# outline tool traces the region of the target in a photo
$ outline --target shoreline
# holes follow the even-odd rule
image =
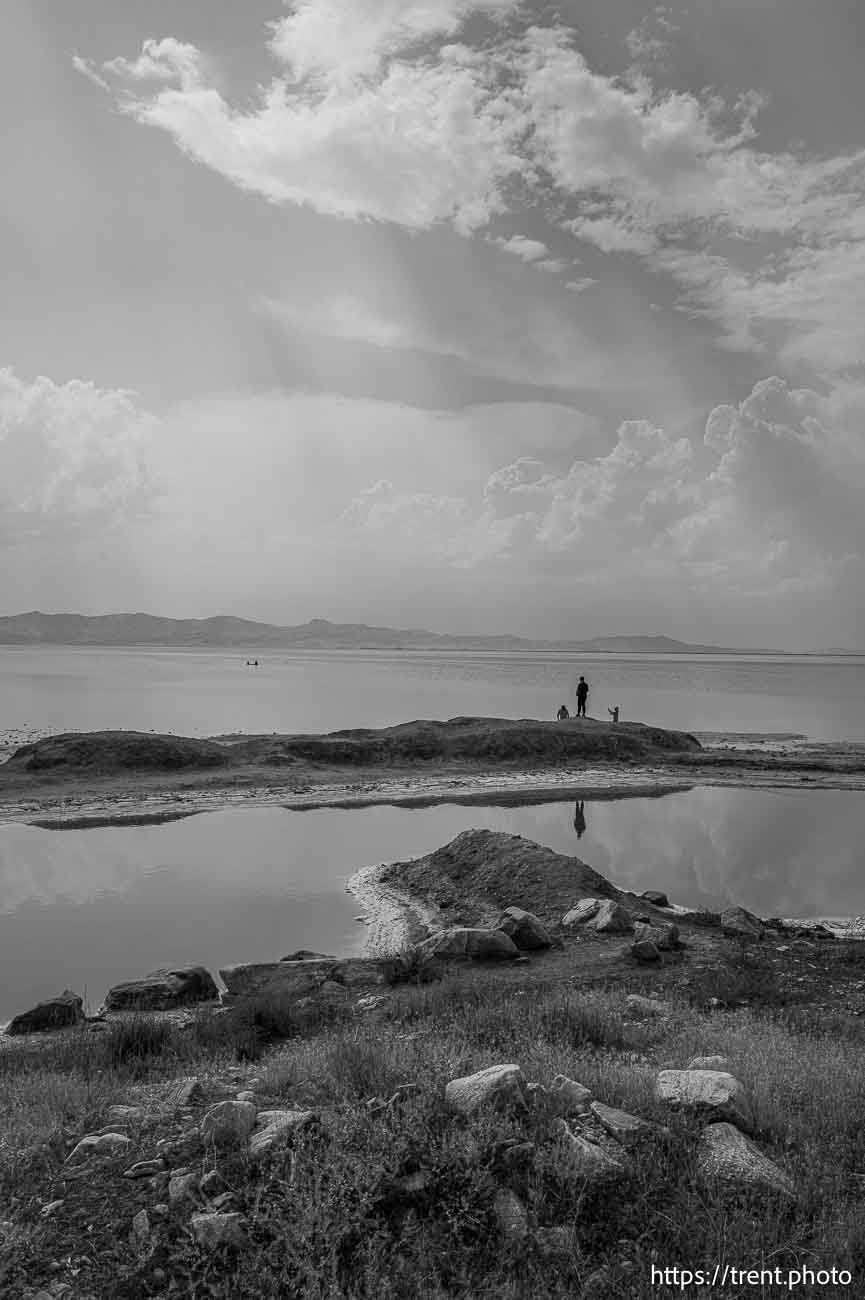
[[[743,763],[718,767],[596,766],[552,772],[548,769],[444,774],[426,773],[349,781],[333,779],[333,772],[299,789],[272,779],[265,784],[236,786],[206,783],[148,790],[143,781],[136,790],[129,781],[93,783],[82,789],[80,784],[18,792],[0,802],[0,824],[27,824],[49,829],[80,829],[99,826],[159,823],[207,813],[243,808],[282,807],[290,811],[363,808],[384,805],[421,808],[444,804],[517,806],[574,799],[610,800],[630,798],[660,798],[704,786],[753,789],[865,791],[865,771],[756,767]]]

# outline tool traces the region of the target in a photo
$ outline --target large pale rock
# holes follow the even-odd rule
[[[672,923],[651,924],[637,923],[634,928],[634,943],[648,942],[653,944],[658,950],[667,951],[675,949],[679,938],[679,931],[677,926]]]
[[[168,1192],[169,1204],[177,1205],[198,1199],[199,1179],[195,1173],[188,1171],[175,1171],[169,1181]]]
[[[432,958],[440,960],[457,959],[484,960],[510,960],[519,956],[519,951],[511,938],[500,930],[477,928],[452,928],[435,933],[419,944],[416,951],[423,958]]]
[[[626,1153],[617,1143],[611,1143],[612,1151],[571,1130],[564,1121],[561,1121],[561,1132],[567,1144],[567,1160],[571,1172],[590,1183],[614,1182],[623,1178],[628,1171]]]
[[[731,1123],[721,1122],[708,1125],[701,1135],[697,1156],[697,1173],[705,1180],[717,1180],[724,1183],[761,1188],[779,1193],[791,1199],[796,1197],[795,1187],[789,1176]]]
[[[94,1157],[99,1158],[111,1157],[127,1150],[130,1140],[127,1135],[114,1132],[87,1135],[81,1139],[69,1154],[65,1162],[68,1167],[75,1167]]]
[[[747,1094],[740,1081],[727,1072],[707,1070],[664,1070],[659,1073],[656,1083],[656,1094],[658,1099],[670,1105],[695,1111],[719,1120],[730,1120],[747,1130],[753,1128],[753,1114]]]
[[[511,938],[517,947],[523,950],[538,950],[552,947],[552,940],[546,928],[536,915],[521,908],[512,906],[507,908],[500,919],[497,928]]]
[[[225,1213],[203,1212],[192,1215],[190,1225],[193,1237],[197,1244],[207,1249],[229,1246],[237,1248],[246,1245],[246,1219],[238,1212]]]
[[[218,999],[219,991],[209,972],[201,965],[173,968],[165,968],[154,971],[143,978],[118,984],[109,990],[105,1000],[105,1009],[109,1011],[142,1010],[165,1010],[200,1002]]]
[[[566,1076],[560,1074],[555,1076],[551,1085],[546,1094],[547,1103],[551,1114],[557,1114],[561,1116],[576,1114],[586,1109],[592,1098],[592,1092],[582,1084]]]
[[[759,918],[741,907],[732,907],[724,910],[721,915],[721,927],[724,934],[729,937],[750,941],[759,940],[763,938],[765,928]]]
[[[597,898],[583,898],[562,917],[562,925],[570,927],[588,922],[596,915],[601,906],[601,900]]]
[[[33,1008],[14,1017],[7,1027],[6,1033],[10,1035],[18,1035],[62,1028],[79,1024],[84,1021],[83,1000],[79,995],[67,989],[60,994],[38,1003]]]
[[[217,1104],[207,1111],[201,1122],[200,1132],[203,1143],[209,1147],[224,1148],[242,1145],[252,1131],[256,1123],[257,1111],[256,1106],[249,1101],[227,1100]]]
[[[624,933],[633,931],[634,925],[631,916],[623,906],[613,900],[606,900],[601,905],[597,913],[592,920],[588,923],[588,927],[602,933]]]
[[[487,1106],[507,1108],[512,1107],[523,1110],[527,1109],[527,1086],[520,1067],[514,1064],[502,1064],[450,1081],[445,1087],[445,1103],[451,1109],[465,1115],[470,1115]]]
[[[278,1109],[259,1111],[255,1127],[250,1137],[248,1150],[250,1158],[256,1160],[262,1158],[272,1150],[290,1139],[294,1133],[316,1122],[317,1117],[314,1112],[307,1110]]]
[[[528,1234],[528,1216],[525,1206],[512,1190],[502,1188],[498,1190],[494,1199],[493,1210],[500,1233],[507,1242],[516,1243],[524,1241]]]

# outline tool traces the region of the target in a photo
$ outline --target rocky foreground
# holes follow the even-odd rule
[[[14,1300],[119,1300],[190,1295],[398,1300],[425,1276],[430,1297],[532,1297],[633,1300],[665,1291],[648,1285],[653,1261],[751,1260],[766,1252],[792,1270],[805,1257],[852,1273],[859,1263],[857,1228],[865,1211],[861,1179],[861,1114],[865,1099],[865,943],[841,942],[824,929],[761,919],[734,905],[720,913],[676,909],[660,891],[623,892],[586,864],[515,836],[470,830],[426,857],[380,869],[381,886],[425,918],[425,930],[404,950],[360,958],[301,951],[220,969],[220,983],[203,967],[160,969],[112,987],[95,1017],[69,989],[18,1015],[8,1027],[0,1057],[6,1106],[0,1108],[0,1293]]]

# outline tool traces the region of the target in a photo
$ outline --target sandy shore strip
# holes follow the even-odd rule
[[[437,912],[409,894],[383,882],[382,875],[387,865],[383,863],[360,868],[347,882],[346,890],[354,896],[363,907],[367,923],[367,932],[364,948],[364,956],[388,956],[397,953],[427,937],[431,930],[441,927],[441,921]]]

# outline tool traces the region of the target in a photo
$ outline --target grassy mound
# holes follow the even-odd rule
[[[335,765],[403,764],[417,762],[464,760],[493,764],[518,763],[546,764],[589,759],[604,761],[640,761],[668,753],[699,752],[701,747],[695,736],[636,723],[611,724],[591,719],[550,722],[489,718],[459,717],[445,721],[419,720],[380,729],[349,729],[321,735],[293,735],[258,739],[236,746],[259,761],[282,762],[292,759]]]
[[[20,748],[14,753],[8,764],[11,771],[20,768],[37,773],[53,771],[59,774],[79,770],[102,773],[139,770],[168,771],[225,766],[231,760],[223,747],[212,741],[148,733],[120,731],[104,731],[88,733],[67,733],[47,738]]]

